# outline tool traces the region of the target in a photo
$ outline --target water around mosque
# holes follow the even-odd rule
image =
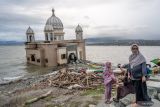
[[[45,68],[37,66],[31,65],[27,65],[25,56],[26,54],[24,45],[20,46],[0,46],[0,82],[4,81],[11,80],[25,76],[35,75],[39,74],[38,75],[49,73],[52,72],[52,68]],[[128,58],[131,53],[130,51],[130,47],[128,46],[86,46],[86,52],[87,60],[90,60],[96,62],[101,62],[110,61],[115,65],[117,65],[119,63],[123,64],[128,63]],[[158,58],[160,55],[160,48],[157,46],[142,46],[140,47],[141,51],[146,58],[149,64],[151,59]]]

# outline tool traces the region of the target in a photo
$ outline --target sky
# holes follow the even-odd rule
[[[60,18],[64,26],[65,39],[75,38],[75,28],[79,23],[83,29],[84,38],[99,37],[116,37],[120,38],[139,39],[160,39],[160,0],[0,0],[0,40],[4,40],[25,41],[27,36],[25,35],[26,31],[29,26],[34,30],[35,34],[35,40],[44,40],[44,32],[43,32],[45,24],[47,20],[52,14],[52,8],[56,9],[55,10],[55,15]]]

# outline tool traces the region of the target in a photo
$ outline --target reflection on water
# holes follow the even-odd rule
[[[26,60],[25,55],[26,55],[24,46],[0,46],[0,79],[13,77],[17,77],[34,75],[39,75],[47,73],[52,72],[52,68],[47,68],[31,65],[26,64]],[[128,58],[131,53],[130,51],[130,47],[128,46],[86,46],[86,55],[88,60],[91,60],[97,62],[104,62],[108,60],[115,64],[120,63],[128,63]],[[146,57],[147,61],[149,61],[154,58],[160,57],[160,49],[157,45],[157,47],[150,47],[152,46],[147,47],[143,46],[144,47],[140,47],[141,51],[144,55]]]

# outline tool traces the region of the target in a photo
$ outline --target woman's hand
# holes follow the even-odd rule
[[[130,73],[128,73],[128,79],[131,79]]]
[[[145,82],[146,81],[146,77],[144,75],[142,78],[142,82]]]

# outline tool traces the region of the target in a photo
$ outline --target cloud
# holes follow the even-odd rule
[[[66,39],[75,38],[75,28],[79,23],[83,28],[84,34],[84,38],[96,36],[123,36],[131,38],[137,38],[152,39],[153,36],[155,40],[156,39],[160,39],[159,35],[160,35],[159,29],[160,27],[160,23],[159,19],[160,19],[159,9],[160,1],[158,0],[81,0],[79,1],[71,0],[17,0],[1,0],[0,3],[1,8],[0,11],[0,39],[11,40],[25,40],[26,36],[25,35],[26,30],[30,25],[35,32],[36,39],[44,39],[44,35],[43,31],[46,21],[51,15],[51,10],[54,6],[56,16],[60,18],[64,25],[65,37]]]

